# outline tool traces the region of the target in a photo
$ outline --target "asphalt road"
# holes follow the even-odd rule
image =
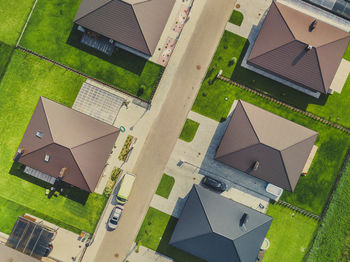
[[[106,234],[94,261],[123,261],[132,247],[134,241],[162,175],[166,165],[180,133],[188,113],[192,106],[211,60],[236,1],[232,0],[207,0],[199,16],[193,33],[185,37],[189,37],[187,45],[181,45],[181,37],[175,52],[182,53],[178,60],[172,58],[168,67],[172,66],[173,70],[167,68],[164,75],[159,88],[169,88],[166,96],[159,103],[159,111],[133,170],[137,177],[130,197],[119,225],[115,231]]]

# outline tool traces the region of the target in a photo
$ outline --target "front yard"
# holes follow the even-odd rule
[[[150,207],[142,224],[138,234],[136,238],[135,242],[140,242],[141,245],[151,249],[180,262],[200,262],[204,261],[200,259],[187,253],[169,245],[168,243],[171,237],[172,233],[175,228],[177,222],[176,218],[169,215],[151,207]]]
[[[297,262],[302,261],[312,242],[315,232],[318,227],[318,222],[311,218],[276,204],[270,204],[267,211],[267,215],[272,216],[273,220],[270,228],[267,234],[266,238],[268,238],[270,242],[270,247],[266,252],[262,262],[273,262],[277,261],[290,262]]]
[[[25,130],[40,96],[44,96],[67,106],[72,106],[81,85],[85,79],[75,74],[21,51],[15,51],[5,74],[0,84],[0,120],[1,124],[0,129],[1,134],[0,139],[1,148],[0,161],[0,206],[2,217],[6,212],[6,219],[1,218],[1,230],[7,232],[12,227],[16,217],[25,212],[31,212],[38,216],[53,222],[75,232],[82,230],[92,233],[95,227],[106,202],[106,197],[94,193],[89,195],[79,189],[67,191],[67,197],[60,196],[49,199],[45,195],[45,191],[50,185],[22,173],[19,165],[13,164],[13,157],[21,140]]]
[[[110,84],[131,94],[136,95],[146,100],[150,99],[153,90],[162,72],[162,67],[130,53],[117,48],[111,57],[108,56],[94,49],[84,46],[80,44],[81,32],[76,30],[73,21],[75,15],[79,7],[80,1],[65,0],[53,0],[49,1],[39,0],[21,41],[20,45],[65,65],[73,68],[88,75],[101,80]]]

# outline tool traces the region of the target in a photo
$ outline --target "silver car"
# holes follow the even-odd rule
[[[114,207],[109,218],[108,223],[108,227],[111,229],[115,229],[117,226],[122,214],[123,210],[123,206],[119,205],[118,205]]]

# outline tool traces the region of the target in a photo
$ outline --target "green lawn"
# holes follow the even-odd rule
[[[170,176],[166,174],[163,174],[162,178],[160,182],[156,191],[156,194],[161,196],[167,199],[169,196],[175,182],[175,181],[174,177]]]
[[[49,216],[50,220],[56,220],[66,224],[66,228],[72,230],[72,227],[92,233],[106,202],[106,197],[96,194],[87,195],[84,191],[76,190],[67,190],[66,197],[60,196],[49,199],[45,195],[45,189],[50,185],[24,174],[18,165],[13,165],[12,159],[21,140],[25,130],[40,96],[43,96],[68,106],[72,105],[81,85],[85,79],[75,74],[21,51],[15,51],[5,74],[0,84],[0,120],[1,124],[0,129],[1,134],[0,139],[1,148],[0,161],[0,197],[17,203],[18,206],[11,207],[14,211],[6,211],[10,205],[5,201],[0,202],[1,210],[10,214],[5,220],[10,224],[0,223],[2,228],[8,230],[17,215],[31,209],[45,216]],[[84,205],[78,202],[86,201]]]
[[[25,23],[28,15],[34,3],[34,0],[18,0],[14,1],[4,0],[0,0],[0,15],[1,19],[0,28],[0,41],[4,42],[9,45],[15,45],[18,38],[19,37]]]
[[[322,225],[317,233],[316,237],[307,260],[313,262],[350,261],[350,208],[349,210],[350,202],[350,161],[348,161],[335,193],[329,207],[323,220]]]
[[[111,57],[107,56],[100,52],[80,44],[81,33],[76,28],[73,24],[73,20],[81,1],[63,0],[39,0],[30,20],[27,28],[20,43],[20,45],[52,59],[58,62],[76,69],[91,76],[101,80],[134,95],[137,95],[146,100],[150,99],[151,94],[162,71],[162,67],[130,53],[120,49],[116,50]]]
[[[272,216],[273,220],[266,237],[270,240],[270,247],[266,252],[262,262],[274,262],[278,261],[289,262],[295,262],[302,261],[313,239],[315,231],[318,227],[318,223],[314,219],[304,216],[285,207],[283,207],[277,204],[270,204],[267,211],[267,215]]]
[[[310,211],[319,215],[322,211],[335,180],[346,152],[350,145],[350,136],[338,130],[311,119],[284,107],[276,104],[244,90],[221,81],[217,80],[212,86],[208,87],[203,85],[196,100],[193,110],[201,114],[219,121],[221,118],[226,118],[234,100],[241,99],[248,102],[316,131],[319,133],[316,144],[319,148],[311,166],[308,175],[300,178],[293,194],[285,190],[281,199],[290,203]],[[202,91],[208,93],[204,98]],[[227,102],[223,99],[228,96]]]
[[[229,20],[229,22],[238,26],[240,26],[242,23],[243,19],[243,15],[240,11],[234,10],[233,10],[232,14]]]
[[[168,243],[170,239],[177,222],[176,218],[169,215],[151,207],[150,207],[145,217],[135,241],[137,242],[140,241],[141,245],[156,251],[173,259],[179,262],[200,262],[204,260],[202,260],[187,253],[169,245]]]
[[[0,82],[3,74],[4,74],[5,70],[5,69],[12,54],[13,50],[13,46],[8,45],[0,41]]]
[[[205,97],[207,95],[211,96],[215,93],[220,96],[219,91],[212,86],[213,80],[220,69],[223,69],[223,75],[239,83],[261,91],[289,104],[310,112],[332,121],[350,128],[350,108],[347,103],[350,99],[350,82],[349,78],[344,86],[341,94],[335,93],[331,95],[323,95],[318,99],[312,97],[295,90],[240,66],[245,53],[250,43],[246,39],[227,31],[225,31],[209,69],[206,77],[203,82],[200,94]],[[214,119],[221,120],[214,117],[218,115],[223,115],[227,110],[228,103],[220,99],[212,100],[213,106],[205,109],[198,99],[194,102],[194,111],[197,111],[199,107],[206,111],[207,115],[211,114],[210,110],[216,110],[212,114]],[[232,67],[231,65],[232,57],[236,57],[238,60]]]
[[[186,119],[186,121],[183,128],[179,138],[187,142],[191,142],[194,138],[199,126],[199,123],[190,119]]]

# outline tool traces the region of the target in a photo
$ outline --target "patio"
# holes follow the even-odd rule
[[[72,107],[74,109],[111,125],[113,124],[121,108],[125,102],[125,99],[105,90],[98,87],[92,82],[87,82],[86,80],[83,84]]]

